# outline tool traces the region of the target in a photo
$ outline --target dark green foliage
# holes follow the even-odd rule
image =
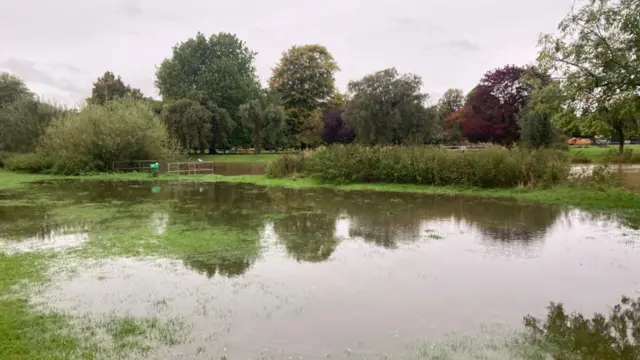
[[[259,93],[259,84],[253,63],[256,53],[249,49],[245,43],[232,34],[222,33],[212,35],[208,38],[199,32],[195,37],[176,45],[170,58],[164,60],[156,72],[156,86],[165,100],[189,99],[196,101],[212,113],[209,146],[210,153],[215,153],[218,147],[224,148],[230,145],[244,145],[248,135],[244,128],[234,126],[239,122],[238,107],[254,98]]]
[[[519,121],[521,135],[521,139],[528,147],[536,149],[550,147],[558,137],[558,133],[552,123],[550,115],[544,112],[531,111],[524,114]]]
[[[53,173],[71,175],[110,170],[114,161],[165,159],[177,156],[176,148],[160,118],[154,114],[149,103],[145,101],[126,98],[107,102],[104,106],[98,105],[88,105],[75,114],[69,114],[54,120],[43,136],[38,152],[52,158],[54,162],[51,169]]]
[[[238,109],[240,105],[245,103],[257,95],[259,88],[255,67],[253,63],[256,53],[249,49],[244,42],[237,38],[234,34],[226,33],[219,33],[207,37],[199,32],[196,36],[178,44],[174,47],[171,57],[166,59],[161,63],[156,72],[156,86],[165,100],[176,100],[190,97],[190,93],[195,90],[200,92],[206,96],[207,100],[226,110],[234,121],[238,120]]]
[[[171,134],[179,143],[182,148],[187,149],[197,149],[203,152],[208,148],[211,138],[211,119],[213,115],[207,109],[196,102],[188,99],[182,99],[165,104],[162,111],[162,115],[168,130]]]
[[[241,105],[239,111],[242,124],[252,132],[252,141],[256,154],[259,154],[265,140],[271,144],[276,143],[277,138],[282,135],[286,115],[283,107],[278,105],[276,99],[270,99],[266,94],[257,99]]]
[[[12,103],[8,103],[0,107],[0,151],[15,152],[33,152],[40,137],[53,118],[57,117],[68,111],[57,106],[46,103],[34,97],[25,96]]]
[[[531,316],[525,317],[524,322],[528,332],[528,341],[537,346],[546,350],[554,359],[563,360],[635,360],[640,358],[640,298],[635,300],[623,296],[620,304],[615,305],[609,315],[595,314],[590,320],[579,313],[567,314],[562,304],[551,303],[546,320],[542,321]]]
[[[431,140],[434,136],[437,120],[437,114],[435,109],[426,110],[424,103],[428,96],[421,92],[422,81],[419,76],[412,74],[399,74],[395,68],[390,68],[371,74],[357,81],[350,82],[348,87],[352,96],[347,105],[343,115],[348,125],[354,129],[357,142],[368,145],[385,144],[423,144]]]
[[[3,159],[4,164],[4,168],[11,171],[31,173],[39,173],[48,171],[54,165],[54,161],[52,157],[39,153],[22,153],[10,155]]]
[[[140,89],[132,88],[124,83],[120,77],[109,71],[106,71],[103,76],[98,78],[93,84],[92,94],[91,97],[86,99],[87,103],[90,104],[104,105],[107,101],[127,97],[131,97],[135,99],[141,99],[145,98]]]
[[[0,72],[0,107],[5,105],[14,103],[23,98],[29,98],[34,99],[35,95],[31,92],[22,79],[12,74],[5,72]]]
[[[562,152],[550,150],[528,151],[517,149],[509,150],[498,146],[474,151],[456,151],[433,147],[366,147],[358,145],[336,145],[313,152],[304,162],[304,173],[319,180],[346,183],[362,183],[371,182],[469,186],[487,188],[506,188],[520,186],[542,186],[556,184],[566,179],[569,172],[568,156]]]

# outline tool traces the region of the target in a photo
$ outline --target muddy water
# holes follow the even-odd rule
[[[232,163],[216,162],[214,165],[214,173],[216,174],[228,176],[245,175],[260,175],[264,174],[265,167],[266,165],[262,163]]]
[[[525,314],[542,316],[550,300],[564,302],[567,308],[586,313],[605,310],[623,294],[635,296],[640,292],[640,232],[622,226],[615,218],[571,209],[500,202],[400,194],[272,189],[236,184],[204,184],[184,182],[133,183],[71,182],[36,185],[27,194],[46,198],[48,204],[31,216],[26,206],[0,211],[0,249],[7,251],[59,251],[59,267],[73,263],[74,271],[56,273],[51,285],[31,301],[52,310],[99,317],[107,313],[182,319],[190,326],[188,341],[169,348],[158,348],[154,356],[168,358],[335,358],[411,357],[419,346],[442,340],[447,333],[478,334],[485,325],[518,330]],[[98,254],[81,255],[84,248],[97,247],[114,233],[129,243],[179,229],[185,240],[205,228],[254,233],[258,251],[240,251],[231,246],[217,254],[199,254],[197,249],[157,255],[145,253],[115,254],[108,245]],[[122,230],[120,215],[140,204],[147,204],[135,214],[139,230]],[[114,216],[78,220],[87,215],[62,216],[76,208],[100,210]]]

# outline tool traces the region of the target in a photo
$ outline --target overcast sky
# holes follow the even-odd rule
[[[181,0],[0,0],[0,71],[9,71],[22,77],[35,92],[50,100],[76,105],[89,95],[92,82],[108,69],[121,76],[126,83],[139,88],[147,95],[158,96],[153,84],[156,65],[171,54],[171,47],[201,31],[207,35],[221,31],[235,33],[257,52],[256,66],[261,79],[264,83],[284,50],[295,44],[322,43],[332,52],[342,70],[336,75],[338,88],[345,90],[347,82],[374,71],[394,66],[401,72],[412,72],[422,76],[425,90],[435,99],[448,88],[457,87],[469,91],[487,70],[509,64],[523,65],[535,61],[538,34],[555,31],[557,23],[568,13],[573,0],[270,0]]]

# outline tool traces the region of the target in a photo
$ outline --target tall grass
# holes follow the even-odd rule
[[[358,145],[334,145],[314,152],[305,158],[303,168],[304,174],[323,181],[343,183],[360,183],[373,182],[468,186],[487,188],[504,188],[520,186],[543,186],[559,183],[567,178],[570,168],[568,156],[563,151],[549,150],[532,151],[520,149],[508,149],[496,146],[474,151],[454,151],[436,147],[366,147]],[[273,177],[288,176],[287,170],[278,173],[274,172],[267,174]]]
[[[305,161],[309,156],[310,152],[302,152],[304,153],[290,154],[283,154],[268,162],[265,168],[265,173],[267,177],[276,178],[281,178],[294,176],[303,173],[305,168]]]
[[[104,105],[88,105],[76,114],[69,114],[54,120],[44,133],[38,149],[38,153],[51,159],[51,172],[57,174],[72,175],[110,170],[113,161],[129,161],[139,159],[163,159],[176,157],[178,152],[161,119],[155,115],[148,103],[127,98],[108,102]]]

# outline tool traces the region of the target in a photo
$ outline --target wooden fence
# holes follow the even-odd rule
[[[190,162],[172,162],[167,164],[167,174],[180,174],[184,175],[201,174],[213,174],[214,170],[214,163],[211,161],[194,161]]]

